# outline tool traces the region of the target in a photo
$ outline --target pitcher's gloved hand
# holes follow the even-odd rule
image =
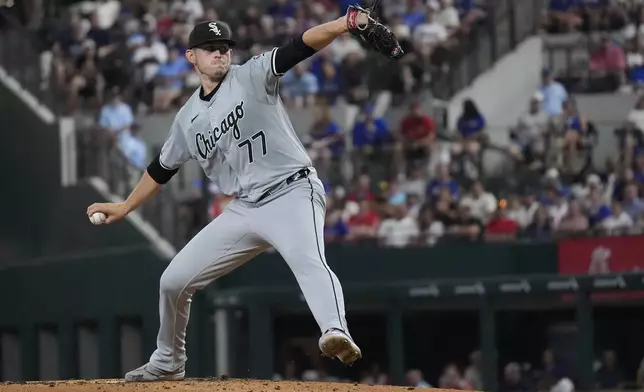
[[[395,35],[385,26],[370,16],[371,9],[365,9],[358,5],[350,5],[346,14],[347,28],[352,35],[359,37],[373,49],[391,59],[397,60],[401,58],[404,53]]]

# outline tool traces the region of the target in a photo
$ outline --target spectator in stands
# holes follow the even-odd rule
[[[546,114],[552,118],[561,115],[563,112],[563,105],[568,99],[568,93],[563,85],[555,80],[551,70],[545,68],[542,72],[542,76],[543,84],[540,90],[543,98],[542,107]]]
[[[447,29],[448,33],[451,34],[455,32],[459,28],[460,24],[460,16],[458,10],[454,7],[453,0],[439,0],[439,6],[437,11],[436,20]]]
[[[319,54],[311,59],[311,71],[317,78],[319,90],[319,96],[325,100],[328,104],[333,105],[340,93],[340,85],[341,81],[340,76],[340,70],[338,65],[332,61],[331,53],[327,48],[317,53]]]
[[[434,213],[430,205],[426,205],[420,210],[418,219],[419,225],[419,244],[426,246],[434,246],[445,233],[445,225],[439,220],[435,219]]]
[[[518,233],[520,228],[519,224],[515,221],[508,217],[508,213],[506,208],[497,208],[485,226],[484,237],[485,241],[492,242],[502,242],[516,239]]]
[[[624,198],[621,206],[626,213],[630,216],[633,221],[637,221],[644,213],[644,201],[639,195],[639,190],[636,184],[631,183],[626,186],[624,194]]]
[[[416,26],[413,30],[413,41],[416,47],[420,50],[428,50],[431,52],[440,44],[449,38],[449,34],[446,27],[437,20],[435,12],[427,7],[425,13],[424,21]]]
[[[358,177],[356,182],[355,189],[347,196],[347,200],[353,201],[357,202],[363,200],[367,200],[371,201],[375,199],[375,195],[372,191],[372,187],[371,178],[368,173],[361,173]]]
[[[344,218],[344,210],[346,202],[342,189],[337,189],[333,194],[327,194],[327,212],[325,218],[324,238],[326,243],[338,242],[343,241],[348,234],[349,230],[348,226]]]
[[[432,386],[424,380],[423,373],[418,369],[411,369],[406,373],[405,377],[406,381],[406,385],[411,387],[424,388],[431,388]]]
[[[478,391],[483,390],[483,385],[481,371],[481,352],[477,350],[471,353],[469,357],[470,363],[466,369],[464,373],[464,379],[471,385],[473,389]]]
[[[418,166],[411,168],[409,177],[405,180],[402,186],[403,190],[408,194],[414,194],[419,196],[421,202],[424,201],[427,187],[427,180],[423,170]]]
[[[541,103],[543,99],[543,94],[538,92],[531,98],[528,112],[523,114],[519,119],[516,127],[510,129],[510,138],[512,142],[509,148],[509,153],[518,161],[527,163],[532,169],[540,169],[545,163],[545,139],[549,130],[549,120],[547,114],[541,109]]]
[[[617,358],[616,353],[612,350],[606,350],[603,354],[601,366],[596,372],[595,376],[596,382],[596,387],[599,389],[621,389],[622,385],[626,379],[622,370],[617,365]]]
[[[536,383],[537,390],[542,391],[548,391],[559,382],[566,370],[560,361],[557,361],[554,351],[550,349],[545,349],[542,355],[542,368],[535,371],[534,376]]]
[[[315,102],[316,95],[319,90],[318,81],[313,73],[308,70],[308,63],[299,63],[285,74],[280,81],[282,97],[291,105],[297,108],[312,106]]]
[[[471,162],[478,166],[482,144],[486,142],[487,136],[485,133],[486,121],[473,100],[467,98],[463,103],[463,110],[457,122],[457,132],[452,149],[453,154],[466,162]],[[478,174],[471,173],[474,168],[467,169],[468,166],[464,163],[462,169],[464,173],[469,173],[466,177],[475,178]]]
[[[363,58],[365,54],[365,51],[357,40],[353,39],[350,35],[342,35],[335,40],[328,46],[331,53],[332,61],[336,64],[340,64],[344,62],[347,57],[351,54],[357,60]]]
[[[571,200],[568,205],[567,213],[561,219],[556,229],[558,234],[568,235],[581,233],[586,231],[590,228],[589,219],[584,215],[578,200]]]
[[[433,180],[429,182],[427,188],[426,195],[428,199],[437,198],[443,188],[447,188],[453,198],[457,199],[459,196],[459,186],[457,181],[452,178],[449,170],[449,166],[445,164],[441,164],[436,167],[436,173]]]
[[[411,105],[410,110],[406,117],[402,119],[400,130],[396,136],[397,141],[395,147],[395,163],[401,173],[405,173],[407,166],[417,163],[421,164],[427,161],[436,141],[436,131],[434,122],[432,118],[423,112],[420,102],[416,102]]]
[[[506,365],[504,369],[504,378],[501,382],[499,388],[499,392],[529,392],[533,391],[532,386],[524,379],[522,375],[521,368],[517,362],[511,362]]]
[[[363,105],[369,97],[369,90],[367,84],[367,66],[365,68],[364,57],[361,53],[352,51],[346,54],[340,66],[341,73],[340,84],[341,93],[348,103],[356,105]]]
[[[324,179],[328,178],[330,168],[333,159],[339,158],[344,153],[344,136],[338,124],[332,119],[331,108],[327,105],[319,105],[315,107],[316,119],[311,128],[309,135],[312,140],[309,147],[309,155],[311,159],[320,173],[320,177]]]
[[[113,90],[108,98],[107,102],[101,109],[99,114],[98,125],[102,130],[106,132],[117,146],[122,146],[124,140],[129,134],[134,123],[134,116],[131,107],[122,100],[121,93],[117,90]]]
[[[630,230],[634,227],[634,222],[630,215],[622,209],[622,205],[618,202],[613,202],[611,210],[612,214],[605,218],[600,224],[601,229],[608,235],[613,235],[628,234]]]
[[[164,64],[168,61],[169,53],[167,46],[162,42],[157,34],[151,34],[146,37],[139,35],[130,38],[131,47],[133,51],[132,60],[137,68],[139,84],[136,89],[135,93],[138,100],[142,101],[149,108],[153,106],[154,83],[154,79],[157,74],[160,64]]]
[[[627,164],[629,164],[633,162],[635,154],[644,147],[644,97],[639,97],[634,107],[629,113],[623,127],[615,130],[614,133],[618,137],[621,155],[621,161]]]
[[[455,364],[448,364],[444,369],[442,374],[439,379],[439,388],[457,390],[473,390],[472,386],[463,378],[458,368]]]
[[[644,51],[639,37],[635,38],[629,36],[627,32],[623,33],[628,40],[628,44],[626,48],[626,63],[628,80],[635,91],[639,91],[644,83]],[[635,34],[634,30],[632,34]]]
[[[639,186],[639,182],[635,179],[634,170],[624,163],[620,163],[618,167],[608,173],[608,188],[606,192],[611,199],[624,200],[626,188],[629,184],[633,183]]]
[[[74,62],[70,77],[69,99],[70,109],[74,110],[79,106],[78,98],[83,98],[86,102],[94,98],[96,103],[101,103],[102,101],[105,82],[98,67],[99,59],[96,49],[95,41],[85,40],[82,46],[84,52],[77,57]]]
[[[406,196],[406,204],[408,211],[408,215],[417,220],[419,219],[419,215],[421,210],[423,206],[420,195],[416,193],[407,193],[403,191]]]
[[[640,150],[642,151],[637,151],[635,158],[634,166],[632,171],[633,171],[634,180],[641,186],[644,182],[644,150]]]
[[[551,222],[553,229],[557,229],[561,221],[568,213],[569,206],[563,191],[563,189],[559,188],[552,187],[546,191],[547,197],[549,201],[548,207],[548,211]]]
[[[607,34],[602,35],[599,47],[590,53],[590,60],[589,69],[591,79],[600,79],[602,84],[601,87],[603,91],[614,91],[621,86],[625,84],[626,80],[626,57],[623,48],[612,40]]]
[[[348,228],[349,230],[347,238],[348,241],[358,243],[374,243],[378,238],[378,231],[380,224],[380,217],[371,209],[371,202],[367,200],[362,200],[360,203],[360,209],[358,214],[351,216],[348,221]]]
[[[403,203],[402,205],[397,205],[392,208],[393,213],[391,217],[383,220],[379,229],[378,234],[381,245],[387,247],[394,247],[401,248],[409,246],[417,242],[417,238],[419,234],[419,229],[417,223],[412,217],[408,216],[408,212],[406,207]]]
[[[361,121],[357,121],[353,129],[353,145],[356,152],[356,167],[362,167],[362,163],[375,157],[381,156],[385,148],[392,140],[392,136],[388,128],[387,122],[382,118],[375,116],[373,105],[367,105],[364,110],[363,117],[365,118]]]
[[[395,206],[407,203],[407,195],[403,188],[403,185],[401,179],[402,176],[399,175],[386,184],[385,193],[388,202],[390,206]]]
[[[533,216],[535,212],[538,207],[537,203],[524,204],[518,196],[513,196],[508,199],[507,204],[507,210],[506,214],[508,219],[515,221],[521,229],[525,229],[532,221]]]
[[[174,13],[182,13],[187,16],[187,21],[194,24],[195,22],[203,17],[205,13],[201,0],[174,0],[171,6],[170,11]]]
[[[460,205],[467,207],[472,217],[480,222],[484,224],[487,223],[492,214],[497,210],[497,198],[491,193],[485,191],[483,185],[480,181],[476,181],[471,184],[470,191],[460,200]]]
[[[579,189],[575,192],[575,197],[579,199],[584,209],[589,209],[591,204],[591,195],[595,193],[601,194],[606,198],[610,199],[610,196],[606,197],[603,191],[603,185],[600,178],[597,174],[592,173],[587,176],[586,181],[586,187]]]
[[[533,220],[524,231],[524,236],[528,238],[537,239],[541,240],[544,239],[548,239],[552,238],[553,228],[551,224],[551,219],[548,212],[548,209],[544,207],[539,207],[535,212]]]
[[[578,156],[581,145],[584,139],[588,134],[588,124],[585,116],[580,114],[574,102],[569,100],[564,103],[563,119],[562,140],[560,141],[561,149],[559,161],[570,167],[575,164]]]
[[[121,150],[128,161],[136,170],[143,171],[149,163],[147,151],[147,146],[144,140],[139,135],[139,127],[137,124],[133,124],[129,133],[125,133],[121,143]],[[140,176],[139,172],[136,176]]]
[[[575,31],[581,28],[583,21],[579,14],[578,5],[574,2],[566,0],[551,0],[549,3],[549,17],[547,29],[550,33],[567,33]]]
[[[161,64],[157,70],[154,94],[153,109],[159,112],[164,112],[168,111],[181,95],[185,84],[185,77],[191,70],[190,65],[184,57],[179,55],[178,50],[168,50],[168,58],[166,62]]]
[[[105,87],[109,90],[117,88],[125,92],[131,85],[133,73],[132,55],[127,45],[126,34],[124,31],[115,31],[113,34],[111,44],[105,47],[101,59],[101,70],[105,83]]]
[[[468,205],[459,205],[454,218],[448,219],[446,232],[451,240],[456,240],[477,241],[479,238],[482,231],[481,222],[471,215]],[[439,205],[436,210],[440,211],[443,207]]]
[[[444,187],[440,189],[438,196],[431,202],[438,208],[438,203],[445,202],[451,211],[452,209],[455,213],[458,208],[459,201],[452,193],[448,188]]]
[[[587,209],[590,227],[599,227],[600,223],[610,216],[612,212],[609,205],[609,201],[604,195],[599,188],[593,188],[589,196],[589,203]]]

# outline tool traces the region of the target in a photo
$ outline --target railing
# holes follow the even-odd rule
[[[497,0],[488,2],[485,11],[488,15],[484,23],[477,26],[474,34],[470,34],[460,45],[450,64],[448,74],[440,74],[433,82],[434,97],[445,100],[450,98],[456,93],[467,86],[479,75],[488,69],[506,54],[513,50],[526,38],[536,33],[540,25],[542,14],[546,6],[546,0]]]
[[[574,93],[586,93],[613,92],[621,87],[621,79],[616,75],[597,75],[589,71],[590,55],[599,43],[599,33],[595,32],[589,34],[579,33],[573,33],[557,35],[543,35],[544,66],[549,67],[560,82],[565,85],[568,91]],[[619,40],[623,40],[621,32],[610,33]],[[624,76],[628,76],[628,68]]]

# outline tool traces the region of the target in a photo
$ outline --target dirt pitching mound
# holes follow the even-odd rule
[[[143,383],[126,383],[121,380],[56,381],[50,382],[0,383],[0,391],[5,392],[131,392],[135,391],[154,392],[224,392],[338,392],[383,392],[387,391],[396,392],[415,390],[420,391],[431,391],[423,388],[388,386],[372,386],[354,383],[332,383],[275,381],[230,379],[226,380],[210,379],[189,379],[182,381]],[[450,390],[432,389],[431,392],[455,392]]]

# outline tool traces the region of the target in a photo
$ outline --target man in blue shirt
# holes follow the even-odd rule
[[[453,200],[458,200],[459,196],[459,186],[457,181],[451,177],[449,167],[447,164],[440,164],[436,169],[436,177],[428,183],[426,193],[427,199],[435,202],[443,188],[447,188],[452,196]]]
[[[391,141],[391,135],[388,129],[388,125],[384,119],[375,117],[373,112],[374,110],[373,106],[367,106],[365,110],[366,117],[364,121],[358,122],[355,125],[353,131],[353,144],[355,149],[360,150],[365,150],[372,151],[374,146],[379,146]]]
[[[296,107],[311,106],[315,101],[315,97],[319,90],[318,81],[313,73],[307,70],[305,64],[300,63],[287,72],[281,79],[282,92],[285,98],[291,101]]]
[[[563,105],[568,99],[568,94],[564,86],[560,83],[554,80],[552,73],[549,69],[545,69],[542,71],[543,85],[540,91],[543,97],[542,106],[545,113],[551,117],[560,116],[563,112]]]
[[[354,158],[356,159],[355,164],[357,168],[361,167],[364,161],[372,159],[387,159],[380,154],[384,152],[382,148],[393,141],[392,136],[388,128],[388,125],[384,119],[375,117],[374,113],[374,109],[372,105],[368,105],[365,109],[364,114],[365,117],[363,121],[357,121],[354,126],[353,130],[352,141],[355,153]]]
[[[132,128],[130,133],[124,137],[121,145],[121,149],[129,164],[139,171],[143,171],[149,163],[147,155],[147,146],[142,138],[138,134],[138,128],[135,124]],[[136,178],[140,177],[140,172],[136,177]]]
[[[107,102],[100,110],[98,121],[98,126],[114,139],[117,145],[120,147],[125,137],[129,136],[130,131],[134,121],[134,116],[131,107],[121,99],[120,91],[114,90],[108,98]]]
[[[623,210],[629,214],[634,221],[637,221],[644,213],[644,200],[638,196],[639,191],[636,184],[630,184],[626,186],[624,194],[624,199],[622,203]]]
[[[179,56],[177,50],[170,50],[168,53],[169,57],[167,62],[159,65],[156,76],[157,80],[157,85],[154,92],[154,110],[164,112],[169,110],[173,102],[180,97],[184,87],[186,74],[191,71],[190,65],[183,56]]]

